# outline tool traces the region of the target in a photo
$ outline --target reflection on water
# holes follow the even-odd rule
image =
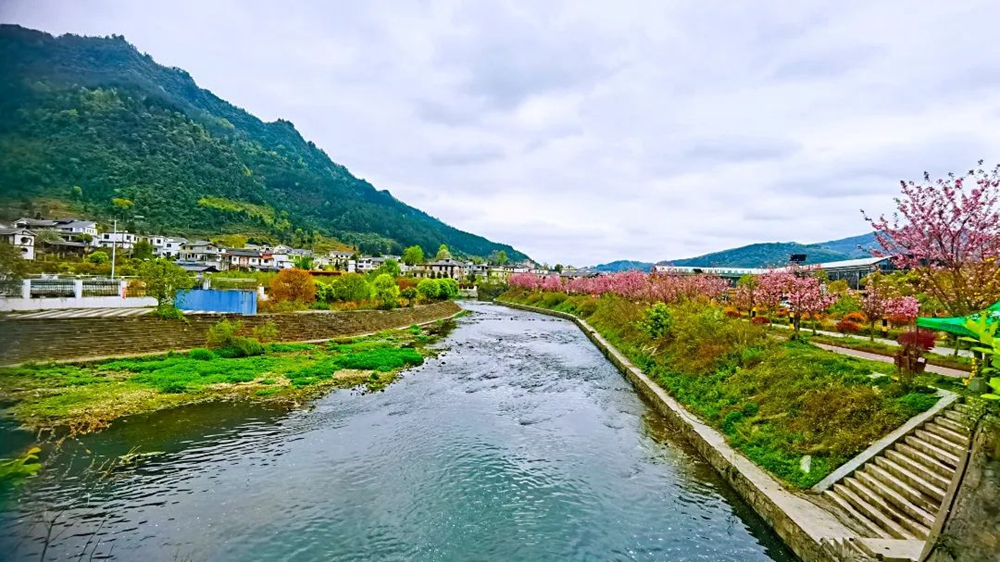
[[[64,559],[186,560],[783,560],[792,556],[755,515],[635,392],[574,326],[568,322],[484,304],[468,304],[473,312],[446,341],[449,350],[376,395],[337,391],[307,410],[288,412],[243,404],[201,405],[130,419],[78,442],[68,443],[0,522],[0,553],[17,560]],[[132,452],[142,453],[132,464],[109,466],[107,460]]]

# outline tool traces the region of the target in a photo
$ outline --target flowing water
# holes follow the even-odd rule
[[[0,519],[0,559],[17,560],[141,560],[245,561],[250,560],[789,560],[793,556],[754,513],[655,412],[570,322],[485,304],[465,304],[472,312],[442,344],[448,351],[416,368],[381,393],[335,392],[306,409],[290,412],[243,404],[209,404],[135,417],[65,447]],[[126,466],[100,471],[100,464],[130,452],[151,453]],[[6,446],[25,437],[0,429]]]

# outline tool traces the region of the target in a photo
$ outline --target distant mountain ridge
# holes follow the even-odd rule
[[[870,233],[851,237],[812,244],[804,244],[796,242],[775,242],[757,243],[685,259],[666,260],[657,263],[691,267],[732,267],[755,268],[786,266],[792,254],[806,254],[805,264],[809,264],[869,257],[868,249],[877,248],[878,244],[873,233]],[[647,262],[624,260],[620,260],[595,266],[595,270],[609,272],[632,270],[650,271],[654,264]]]
[[[198,86],[185,70],[162,66],[119,36],[104,37],[58,36],[13,25],[0,25],[0,154],[0,208],[7,214],[33,214],[53,205],[64,205],[75,213],[104,220],[124,218],[126,227],[194,236],[228,233],[249,234],[253,239],[308,244],[325,235],[359,247],[363,252],[399,254],[405,246],[418,245],[432,256],[443,242],[457,255],[484,256],[503,250],[513,262],[527,258],[521,251],[450,226],[354,176],[284,120],[265,122]]]

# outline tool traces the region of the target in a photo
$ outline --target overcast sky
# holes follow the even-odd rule
[[[370,2],[102,1],[0,0],[0,19],[59,34],[121,35],[160,63],[185,68],[200,85],[265,120],[286,119],[356,175],[454,226],[514,245],[540,261],[584,265],[624,258],[650,260],[685,257],[759,241],[821,241],[865,232],[859,209],[889,212],[900,179],[967,170],[979,159],[1000,161],[1000,52],[995,37],[1000,1],[727,2],[673,1]]]

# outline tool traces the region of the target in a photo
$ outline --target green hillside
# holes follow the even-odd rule
[[[285,242],[309,243],[323,234],[372,252],[396,252],[416,243],[432,256],[442,242],[457,254],[484,256],[503,249],[513,261],[527,257],[512,248],[454,228],[398,200],[352,174],[310,141],[304,140],[289,121],[264,122],[199,87],[183,69],[163,67],[118,36],[106,38],[52,35],[11,25],[0,25],[0,178],[0,204],[10,214],[36,211],[40,201],[61,203],[88,215],[106,219],[116,216],[139,229],[191,235],[238,232]],[[114,198],[133,202],[124,209],[111,205]]]
[[[652,268],[654,264],[650,262],[646,262],[630,260],[617,260],[604,264],[600,264],[592,267],[595,271],[606,272],[618,272],[634,270],[649,272]]]
[[[790,254],[806,254],[807,258],[805,263],[809,264],[848,259],[847,255],[815,245],[806,245],[793,242],[776,242],[772,243],[758,243],[696,257],[669,261],[675,266],[729,267],[767,267],[787,265]]]
[[[858,258],[871,257],[871,253],[866,250],[881,248],[873,233],[868,233],[862,235],[824,242],[817,243],[816,245],[837,252],[844,254],[852,258]]]

